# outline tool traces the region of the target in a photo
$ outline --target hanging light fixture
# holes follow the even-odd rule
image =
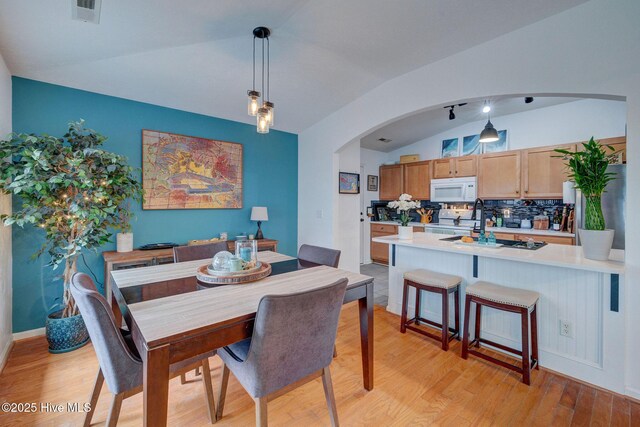
[[[491,107],[489,102],[486,100],[485,99],[482,111],[484,113],[489,113],[491,111]]]
[[[257,128],[257,133],[268,133],[270,128],[274,122],[274,103],[270,102],[269,97],[269,83],[270,78],[269,59],[269,42],[270,30],[265,27],[256,27],[253,31],[253,88],[247,92],[248,96],[248,114],[251,116],[256,116]],[[256,51],[255,53],[256,38],[262,39],[262,54],[261,69],[262,93],[255,90],[256,60]],[[266,54],[266,63],[265,60],[265,52]]]
[[[494,142],[499,140],[498,132],[494,127],[490,120],[490,115],[488,121],[480,135],[479,142],[483,143],[487,143]]]

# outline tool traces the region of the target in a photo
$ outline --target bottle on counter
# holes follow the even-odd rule
[[[486,231],[480,231],[480,233],[478,239],[478,244],[487,244],[487,238],[485,232]]]
[[[490,245],[496,245],[496,237],[494,233],[493,234],[493,230],[492,232],[490,232],[489,236],[487,239],[487,244]]]

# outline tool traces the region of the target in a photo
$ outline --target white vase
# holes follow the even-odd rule
[[[579,229],[579,233],[584,257],[588,259],[605,261],[608,260],[612,246],[615,231],[611,229],[601,230],[603,231]]]
[[[131,252],[133,249],[133,233],[117,233],[116,240],[117,252]]]
[[[398,226],[398,238],[402,240],[409,240],[413,239],[413,227],[411,226]]]

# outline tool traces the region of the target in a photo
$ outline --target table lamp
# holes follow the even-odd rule
[[[262,221],[268,221],[268,214],[267,207],[252,207],[251,216],[251,221],[257,221],[258,229],[255,238],[258,239],[264,239],[263,234],[261,230],[261,225]]]

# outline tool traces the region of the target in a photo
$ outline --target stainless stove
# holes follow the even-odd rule
[[[474,226],[479,226],[479,220],[471,220],[473,209],[440,209],[439,214],[439,223],[425,224],[425,232],[430,233],[456,235],[471,235]]]

